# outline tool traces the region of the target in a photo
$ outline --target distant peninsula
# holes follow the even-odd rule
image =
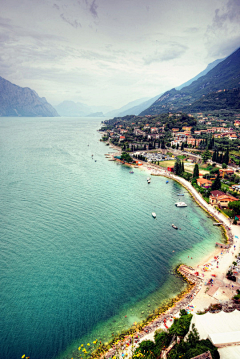
[[[11,117],[15,116],[24,117],[55,117],[59,115],[55,109],[47,101],[44,97],[40,98],[36,92],[27,87],[23,88],[19,86],[13,84],[0,76],[0,117]]]

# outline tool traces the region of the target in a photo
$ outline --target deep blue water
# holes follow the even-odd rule
[[[212,222],[192,200],[189,194],[176,183],[159,177],[153,177],[150,186],[146,180],[148,174],[136,168],[131,175],[128,168],[107,160],[104,154],[112,150],[100,141],[100,134],[96,131],[100,126],[100,119],[82,118],[0,118],[0,204],[0,272],[0,311],[1,315],[0,346],[0,358],[19,359],[24,353],[32,359],[50,359],[67,356],[72,357],[72,353],[82,342],[86,343],[96,338],[107,342],[112,333],[116,333],[142,319],[168,297],[172,297],[182,289],[183,283],[169,273],[170,268],[180,260],[189,263],[188,254],[195,261],[213,249],[215,241],[221,236],[220,230],[212,226]],[[189,205],[186,209],[174,207],[179,192],[185,193],[184,201]],[[182,231],[175,231],[171,226],[172,222],[180,227]],[[150,215],[153,211],[157,213],[157,220]]]

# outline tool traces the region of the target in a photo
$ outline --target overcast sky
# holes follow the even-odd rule
[[[117,108],[133,100],[144,97],[152,97],[181,84],[198,74],[213,60],[227,56],[240,46],[240,0],[1,0],[0,25],[0,76],[20,86],[33,88],[41,97],[45,97],[53,106],[64,100],[71,100],[92,105],[108,105]]]

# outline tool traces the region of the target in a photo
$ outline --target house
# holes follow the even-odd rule
[[[230,195],[221,195],[223,196],[219,196],[218,199],[217,203],[219,207],[226,208],[228,207],[229,202],[238,201],[238,199]]]
[[[120,132],[121,134],[126,133],[129,131],[125,129],[121,129]]]
[[[203,188],[206,188],[207,189],[211,187],[212,183],[212,181],[202,178],[198,178],[197,181],[197,185]]]
[[[229,202],[238,201],[238,199],[230,195],[224,194],[222,195],[220,195],[215,198],[216,203],[215,204],[221,208],[227,208],[229,203]],[[209,201],[212,205],[214,203],[211,203],[211,196],[209,197]]]
[[[213,205],[217,205],[217,200],[218,196],[225,195],[225,193],[221,191],[217,190],[214,190],[213,192],[212,190],[209,198],[209,203]]]
[[[144,137],[146,135],[145,132],[144,132],[137,128],[135,128],[134,131],[135,136],[143,136]]]
[[[190,131],[191,133],[192,126],[183,126],[182,129],[184,131]]]
[[[210,351],[206,351],[208,352],[203,353],[192,358],[190,359],[212,359],[212,356]]]
[[[175,141],[171,141],[171,146],[175,145],[176,147],[178,143],[179,146],[181,146],[182,142],[181,140],[173,140]]]
[[[230,189],[233,191],[240,193],[240,185],[232,185],[232,187]]]
[[[237,135],[234,133],[230,134],[229,133],[228,138],[231,140],[236,140],[237,139]]]
[[[124,141],[125,140],[125,136],[120,136],[119,138],[119,142]]]
[[[159,139],[159,136],[161,135],[157,134],[151,134],[153,135],[148,134],[147,137],[148,140],[154,139],[156,139],[154,140]]]
[[[157,133],[158,132],[158,128],[156,127],[152,127],[151,129],[151,133]]]
[[[199,146],[201,142],[203,139],[200,139],[188,138],[187,141],[188,146],[190,144],[193,146]]]
[[[230,169],[219,169],[219,174],[221,178],[223,178],[227,175],[231,175],[234,174],[234,170]]]

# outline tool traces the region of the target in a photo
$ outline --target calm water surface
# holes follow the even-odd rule
[[[100,135],[97,131],[101,120],[88,118],[0,118],[0,165],[1,171],[0,202],[0,246],[1,251],[0,264],[0,311],[1,315],[0,346],[0,358],[19,359],[24,353],[32,359],[47,359],[72,357],[72,353],[81,343],[96,340],[108,341],[111,336],[130,326],[136,321],[140,321],[156,308],[165,299],[173,296],[183,288],[183,283],[169,272],[179,261],[192,264],[213,249],[215,241],[222,235],[219,228],[213,227],[212,222],[178,183],[154,176],[150,185],[146,181],[147,173],[134,168],[134,174],[130,174],[128,168],[109,161],[104,156],[110,149],[99,141]],[[188,208],[177,208],[173,205],[179,198],[176,193],[185,193],[184,201],[188,204]],[[171,223],[180,227],[181,231],[172,230]],[[151,212],[156,212],[157,220],[152,219]]]

